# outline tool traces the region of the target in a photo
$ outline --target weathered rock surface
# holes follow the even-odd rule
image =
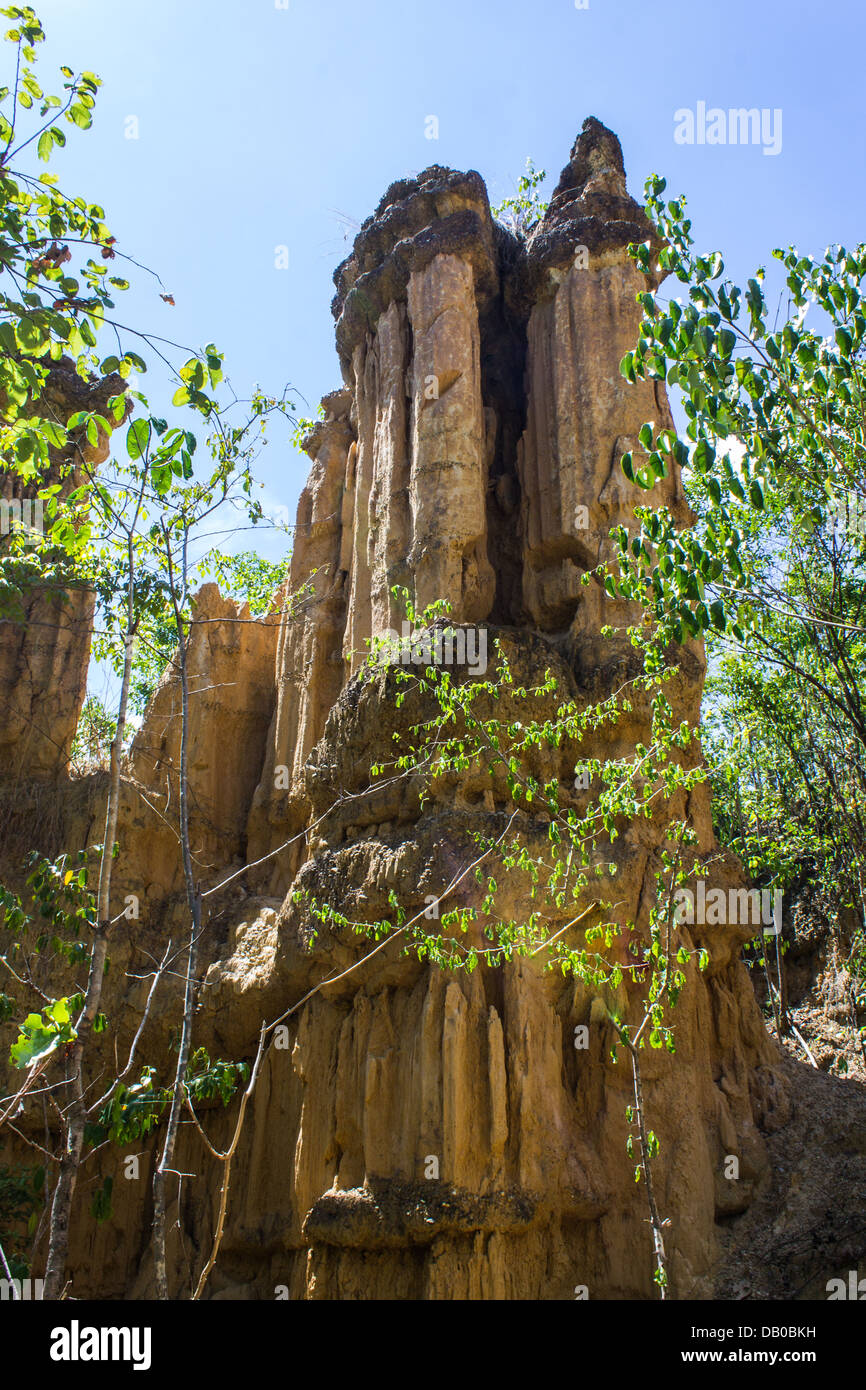
[[[187,654],[189,698],[193,714],[188,742],[191,831],[191,850],[199,873],[208,880],[230,865],[245,862],[249,810],[263,762],[275,703],[273,669],[278,640],[278,620],[275,614],[260,621],[251,618],[248,608],[223,597],[212,582],[201,587],[193,605]],[[151,700],[144,720],[131,745],[125,782],[125,814],[129,858],[123,864],[123,877],[132,884],[138,875],[150,898],[158,900],[183,885],[177,851],[176,812],[179,796],[180,743],[182,726],[180,680],[170,665]],[[146,858],[138,859],[137,846],[146,847]]]
[[[85,590],[28,589],[23,594],[16,620],[0,620],[0,783],[66,776],[69,756],[86,690],[94,606],[93,594]],[[34,409],[42,416],[65,423],[76,411],[94,411],[111,419],[106,400],[125,389],[124,381],[117,375],[98,381],[86,381],[77,375],[71,362],[64,358],[52,367],[44,392]],[[66,497],[84,481],[84,465],[96,466],[107,457],[109,442],[102,430],[96,447],[82,438],[66,451],[51,449],[50,483],[61,483],[61,498]],[[0,498],[7,503],[24,504],[25,515],[32,516],[33,489],[27,489],[18,475],[0,471]],[[0,547],[9,543],[0,535]]]
[[[262,1022],[288,1013],[267,1054],[235,1160],[226,1236],[207,1293],[228,1298],[572,1298],[580,1285],[595,1299],[653,1296],[645,1199],[626,1151],[630,1070],[611,1060],[612,1034],[599,998],[533,962],[450,975],[405,954],[399,936],[358,966],[372,944],[345,927],[313,928],[302,891],[358,922],[390,917],[392,892],[409,915],[447,891],[447,905],[472,905],[474,834],[501,830],[511,801],[503,776],[442,780],[422,807],[413,780],[370,777],[427,709],[417,690],[398,708],[393,668],[355,676],[368,643],[401,625],[393,586],[405,586],[416,608],[447,598],[455,621],[503,642],[519,687],[554,672],[561,692],[583,702],[605,697],[618,685],[631,653],[599,635],[603,622],[624,620],[596,582],[580,582],[608,553],[610,525],[629,522],[635,499],[617,464],[646,419],[670,419],[663,390],[626,386],[617,367],[636,334],[638,281],[625,247],[650,233],[642,209],[628,196],[618,140],[592,119],[581,132],[545,217],[526,242],[494,223],[481,177],[435,167],[391,186],[336,275],[336,333],[344,378],[306,444],[313,466],[299,505],[290,585],[261,624],[205,587],[192,628],[191,774],[196,864],[208,896],[195,1039],[215,1056],[252,1057]],[[647,1050],[643,1086],[661,1151],[654,1167],[676,1297],[713,1297],[723,1222],[726,1260],[742,1216],[771,1189],[767,1141],[790,1124],[789,1088],[738,953],[748,928],[693,928],[711,958],[704,975],[692,967],[676,1013],[677,1054]],[[140,1020],[153,963],[184,925],[176,834],[177,686],[169,671],[153,699],[127,765],[116,896],[139,895],[141,920],[123,922],[114,940],[105,1007],[124,1047]],[[75,1295],[145,1297],[154,1289],[147,1244],[153,1144],[142,1144],[141,1179],[121,1179],[122,1153],[102,1151],[102,1171],[115,1175],[113,1220],[97,1227],[82,1201],[72,1242]],[[645,928],[666,824],[688,817],[704,854],[714,848],[706,791],[701,787],[629,827],[604,853],[618,865],[611,910]],[[174,1284],[185,1297],[207,1255],[215,1224],[221,1171],[186,1124],[176,1160],[187,1179],[169,1217]],[[532,772],[571,791],[577,756],[625,756],[646,729],[639,709],[588,747],[536,748]],[[58,845],[99,839],[100,779],[59,793]],[[166,1070],[180,985],[167,979],[142,1042],[142,1057]],[[703,651],[687,648],[674,698],[692,716],[701,702]],[[203,1120],[216,1147],[229,1143],[235,1110],[211,1109]],[[680,479],[672,474],[655,494],[685,516]],[[515,918],[527,911],[526,884],[517,875],[505,886]],[[574,1047],[575,1028],[589,1026],[589,1047]],[[527,843],[547,826],[523,818]],[[725,1176],[729,1156],[740,1164],[736,1182]],[[554,715],[555,695],[535,715]]]

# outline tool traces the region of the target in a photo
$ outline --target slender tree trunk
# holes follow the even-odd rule
[[[201,896],[196,892],[194,906],[191,912],[190,938],[185,987],[182,1031],[170,1111],[162,1152],[153,1180],[154,1211],[153,1237],[155,1273],[158,1299],[169,1300],[166,1254],[166,1178],[173,1162],[182,1107],[186,1072],[190,1055],[198,940],[201,918]]]
[[[42,1298],[56,1300],[62,1293],[68,1254],[70,1218],[80,1164],[87,1113],[82,1080],[83,1052],[100,1009],[110,924],[110,897],[114,846],[117,827],[120,790],[120,767],[131,677],[134,636],[132,625],[133,603],[132,590],[133,572],[131,567],[128,603],[128,624],[125,642],[124,665],[116,733],[111,748],[110,778],[97,900],[97,920],[91,952],[89,974],[84,1006],[76,1025],[77,1037],[67,1061],[66,1074],[72,1093],[72,1099],[65,1113],[63,1149],[51,1206],[48,1249]]]
[[[173,1163],[181,1113],[184,1102],[184,1089],[191,1045],[198,945],[201,929],[202,902],[200,890],[196,883],[190,847],[188,793],[188,756],[189,700],[187,654],[181,611],[178,601],[169,538],[166,537],[168,571],[176,622],[181,691],[181,739],[179,781],[179,830],[181,842],[183,870],[190,916],[190,928],[181,1035],[169,1116],[161,1156],[154,1174],[153,1186],[154,1208],[153,1245],[157,1297],[161,1300],[169,1300],[166,1251],[166,1179]],[[183,541],[183,581],[185,586],[187,533]]]
[[[626,1039],[632,1063],[635,1104],[635,1117],[638,1126],[641,1149],[640,1167],[645,1181],[653,1241],[653,1247],[657,1278],[661,1299],[665,1301],[667,1294],[667,1260],[663,1238],[663,1225],[656,1202],[651,1167],[651,1158],[645,1113],[638,1049]]]
[[[784,958],[781,948],[780,933],[775,939],[777,977],[779,981],[779,1023],[782,1034],[787,1035],[791,1029],[791,1023],[788,998],[787,979],[784,963]]]

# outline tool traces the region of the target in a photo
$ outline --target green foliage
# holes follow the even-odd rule
[[[546,177],[546,170],[536,170],[532,159],[527,157],[526,172],[519,178],[516,196],[507,198],[491,209],[493,215],[517,234],[526,236],[543,217],[549,205],[542,197],[540,189]]]
[[[0,884],[1,923],[11,939],[3,962],[8,965],[8,956],[17,961],[16,979],[30,970],[33,958],[44,954],[74,966],[89,958],[89,935],[94,919],[94,897],[88,885],[88,857],[101,853],[101,846],[94,846],[73,856],[64,854],[52,861],[32,851],[28,863],[26,897]],[[10,1050],[10,1063],[21,1071],[44,1062],[79,1036],[71,1018],[83,1003],[83,994],[70,991],[69,995],[47,1002],[40,1014],[31,1012],[20,1025],[18,1035]],[[0,1018],[12,1017],[12,1001],[4,994]],[[94,1021],[94,1031],[102,1031],[106,1022],[101,1014]]]
[[[0,90],[0,300],[0,457],[28,483],[38,487],[51,460],[50,450],[66,445],[67,429],[40,408],[49,366],[65,355],[83,377],[100,363],[94,352],[98,332],[114,307],[114,294],[128,287],[124,278],[109,274],[109,262],[118,255],[101,206],[61,190],[56,174],[27,166],[28,156],[46,164],[66,142],[65,125],[87,130],[101,80],[89,71],[76,74],[67,66],[60,69],[62,97],[44,92],[35,74],[36,47],[45,40],[40,21],[29,6],[10,6],[0,12],[14,23],[5,36],[15,49],[15,83]],[[125,375],[144,364],[131,353],[114,360],[114,369]],[[68,269],[75,255],[84,257],[76,275]],[[43,494],[50,503],[54,494]]]
[[[154,584],[149,586],[146,577],[142,574],[136,587],[139,606],[135,632],[136,640],[135,658],[130,686],[129,709],[132,716],[142,716],[166,668],[176,655],[177,632],[169,594]],[[124,649],[115,626],[96,635],[93,642],[94,656],[110,665],[119,679],[123,675]],[[122,613],[117,602],[118,594],[113,593],[105,595],[105,612],[111,611],[118,626],[122,621]]]
[[[219,1099],[226,1107],[240,1084],[248,1081],[249,1069],[245,1063],[236,1063],[219,1060],[212,1062],[205,1048],[199,1048],[192,1055],[185,1080],[185,1089],[192,1103]]]
[[[86,930],[93,925],[95,907],[93,893],[89,886],[89,859],[99,855],[102,846],[93,846],[73,854],[63,854],[51,861],[33,850],[28,859],[27,894],[24,898],[0,883],[0,908],[3,912],[3,925],[13,938],[10,949],[13,956],[23,956],[28,953],[51,952],[76,965],[87,958]]]
[[[252,470],[271,418],[295,415],[291,401],[256,390],[250,402],[239,402],[225,385],[223,355],[212,342],[196,352],[184,348],[178,367],[162,353],[167,339],[135,332],[175,374],[174,409],[185,412],[177,425],[152,412],[145,395],[124,383],[147,366],[124,342],[133,331],[112,320],[113,294],[128,283],[107,271],[119,254],[100,207],[61,191],[56,175],[28,168],[29,156],[46,162],[66,141],[62,122],[88,128],[99,79],[63,68],[65,98],[44,95],[31,68],[43,29],[29,6],[2,10],[16,24],[6,37],[15,45],[15,86],[0,90],[0,443],[4,464],[44,500],[45,534],[25,535],[19,527],[0,544],[0,616],[23,622],[32,588],[61,595],[82,589],[96,595],[98,638],[94,654],[111,664],[122,682],[117,721],[95,701],[88,704],[75,749],[92,768],[114,726],[124,735],[131,687],[133,711],[141,709],[168,660],[183,672],[184,708],[190,695],[185,660],[193,617],[193,581],[199,565],[207,569],[214,516],[225,505],[252,526],[264,519]],[[88,884],[88,853],[98,855],[100,912],[107,917],[115,844],[51,861],[33,857],[24,895],[0,887],[0,905],[11,945],[0,961],[24,986],[38,989],[36,957],[46,954],[74,976],[67,995],[24,1019],[11,1055],[16,1066],[31,1069],[20,1092],[23,1098],[39,1064],[64,1051],[70,1102],[60,1113],[60,1147],[76,1163],[83,1132],[94,1142],[144,1136],[170,1102],[175,1118],[180,1098],[227,1101],[246,1072],[241,1064],[200,1062],[165,1092],[147,1066],[132,1086],[116,1075],[100,1097],[78,1085],[90,1038],[108,1026],[99,1006],[113,921],[96,920],[94,896]],[[97,411],[78,411],[64,425],[39,415],[49,371],[62,358],[84,380],[117,372],[118,388]],[[74,1176],[61,1195],[67,1209],[51,1230],[45,1283],[58,1295],[62,1285]],[[225,571],[250,586],[253,602],[260,602],[271,575],[266,565],[250,560]],[[98,330],[109,324],[117,350],[100,360],[96,352]],[[104,444],[109,437],[112,452],[97,471],[84,447]],[[110,1215],[110,1186],[105,1184],[94,1200],[93,1212],[101,1220]],[[109,824],[119,801],[115,775],[109,787]],[[86,258],[76,278],[67,269],[80,255]],[[190,905],[196,900],[191,868],[186,883]],[[40,102],[33,129],[21,127]],[[3,1015],[14,1006],[4,993]],[[193,974],[193,938],[187,960]],[[183,808],[181,834],[189,832]],[[186,808],[184,782],[178,800]]]
[[[665,244],[657,264],[689,287],[687,304],[647,291],[640,296],[644,312],[637,348],[624,357],[621,370],[628,380],[665,380],[680,391],[688,423],[684,437],[647,421],[639,435],[646,462],[625,454],[621,465],[628,479],[649,491],[674,460],[683,468],[691,501],[699,506],[699,525],[679,528],[663,508],[641,509],[642,528],[635,537],[619,532],[623,563],[636,591],[677,639],[718,630],[741,642],[746,630],[761,632],[771,597],[776,597],[783,616],[797,618],[800,599],[827,597],[812,593],[818,573],[799,573],[810,553],[820,562],[835,555],[859,580],[864,556],[863,537],[853,538],[840,549],[833,500],[864,483],[861,399],[865,321],[859,290],[866,271],[866,244],[852,253],[831,247],[819,264],[793,250],[773,252],[786,270],[792,310],[783,327],[770,331],[761,269],[744,290],[722,277],[725,266],[720,255],[695,256],[683,199],[663,203],[664,181],[653,177],[647,184],[648,209]],[[650,278],[657,272],[651,242],[630,248],[636,263]],[[804,326],[810,305],[827,318],[828,334]],[[781,581],[776,577],[774,541],[789,546]]]
[[[790,247],[772,252],[789,294],[786,307],[771,314],[761,267],[743,288],[725,278],[722,256],[695,254],[684,199],[663,201],[664,181],[653,176],[647,183],[648,210],[664,247],[656,258],[651,242],[630,249],[652,286],[658,266],[687,288],[685,299],[666,298],[651,288],[639,295],[643,311],[638,347],[624,357],[621,369],[627,380],[664,380],[679,392],[688,423],[684,434],[646,422],[640,433],[641,455],[625,455],[623,473],[649,493],[675,460],[681,467],[695,522],[683,526],[662,506],[640,508],[637,534],[618,533],[622,575],[609,589],[641,601],[669,639],[706,638],[710,664],[703,739],[712,774],[717,829],[722,843],[738,852],[755,880],[810,894],[810,902],[837,929],[842,946],[866,923],[866,724],[861,697],[866,681],[866,442],[863,404],[866,385],[866,245],[829,247],[818,261]]]
[[[159,1087],[154,1069],[146,1065],[142,1071],[138,1082],[130,1086],[120,1081],[114,1088],[110,1097],[98,1114],[97,1120],[86,1127],[85,1135],[86,1141],[95,1146],[109,1140],[121,1145],[145,1138],[157,1124],[170,1099],[170,1094]]]
[[[44,1007],[41,1014],[30,1013],[21,1024],[18,1038],[10,1049],[10,1062],[21,1071],[43,1061],[58,1048],[74,1041],[77,1035],[71,1020],[70,1001],[64,997],[53,1001]]]
[[[92,554],[89,571],[103,621],[93,649],[97,658],[108,661],[119,678],[123,671],[128,636],[134,643],[135,657],[130,703],[132,714],[141,714],[168,663],[174,661],[178,650],[178,623],[186,641],[192,614],[193,578],[214,572],[228,576],[239,595],[265,607],[265,590],[272,576],[281,578],[283,565],[272,565],[250,553],[230,558],[208,546],[193,566],[188,560],[189,545],[203,522],[228,503],[254,526],[263,520],[262,508],[254,496],[253,465],[271,415],[287,416],[293,410],[287,400],[256,393],[245,420],[236,422],[233,400],[225,407],[205,389],[220,382],[221,373],[214,364],[221,359],[210,346],[198,361],[201,372],[193,375],[190,361],[180,371],[188,380],[188,407],[205,417],[209,431],[194,470],[192,461],[199,441],[191,430],[171,429],[153,414],[133,421],[126,434],[126,461],[112,458],[90,485],[101,537]],[[129,587],[130,562],[133,567],[131,610]],[[134,522],[134,535],[125,534]]]
[[[280,561],[270,562],[252,551],[244,551],[234,555],[225,555],[215,551],[200,568],[203,574],[212,574],[217,581],[223,594],[234,597],[247,603],[252,616],[264,616],[271,608],[276,590],[288,579],[291,560],[290,554]]]
[[[136,655],[130,691],[130,712],[141,717],[166,668],[175,660],[177,645],[176,621],[169,592],[142,574],[138,586],[140,609],[136,632]],[[251,616],[263,616],[269,611],[276,590],[288,577],[291,557],[272,563],[250,550],[229,556],[215,550],[207,554],[198,567],[197,573],[204,579],[213,576],[224,594],[249,604]],[[108,661],[119,678],[122,672],[124,650],[114,635],[107,633],[94,639],[94,652],[97,657]],[[80,723],[77,740],[87,737]],[[189,632],[188,615],[184,621],[184,631]]]
[[[85,1138],[89,1144],[97,1146],[109,1140],[119,1145],[125,1145],[146,1138],[157,1125],[171,1102],[171,1089],[160,1085],[155,1069],[145,1065],[137,1082],[129,1086],[120,1081],[114,1088],[109,1099],[99,1112],[96,1121],[87,1125]],[[239,1085],[248,1079],[249,1069],[245,1063],[236,1063],[219,1060],[212,1062],[205,1048],[199,1048],[190,1059],[184,1084],[185,1093],[192,1105],[219,1099],[227,1107]]]
[[[122,379],[147,371],[145,359],[121,344],[130,331],[113,321],[114,293],[127,287],[127,280],[108,274],[108,265],[120,255],[100,207],[61,190],[56,174],[31,172],[26,163],[29,154],[44,159],[65,143],[62,122],[87,130],[100,79],[62,68],[64,99],[44,95],[31,67],[45,34],[31,7],[9,7],[1,12],[15,22],[7,37],[16,47],[16,87],[0,89],[0,267],[7,290],[0,290],[0,453],[44,504],[45,532],[41,539],[15,534],[0,547],[0,607],[11,619],[22,616],[22,599],[34,585],[66,591],[83,585],[96,591],[101,622],[95,655],[120,669],[130,614],[126,611],[129,561],[138,562],[132,617],[132,635],[142,630],[146,655],[133,689],[133,713],[141,711],[173,649],[165,639],[174,615],[155,547],[164,539],[160,519],[171,518],[169,533],[179,537],[193,509],[210,510],[236,486],[253,525],[262,519],[262,508],[254,499],[251,465],[271,414],[293,414],[290,402],[255,391],[246,421],[235,420],[234,401],[223,407],[216,396],[224,378],[223,355],[212,342],[176,367],[175,407],[187,406],[206,427],[210,463],[196,476],[194,461],[199,440],[195,431],[147,414],[147,401],[140,392],[124,389],[108,400],[108,415],[80,410],[64,426],[37,411],[50,366],[64,355],[83,378],[116,371]],[[128,421],[121,448],[96,477],[77,456],[86,477],[71,489],[71,446],[86,442],[92,446],[123,422],[136,402],[145,410]],[[98,331],[107,323],[114,328],[119,349],[100,360],[95,351]],[[76,281],[65,270],[74,255],[89,253]],[[167,361],[152,335],[136,334]],[[136,533],[130,555],[126,528],[132,520]],[[20,128],[32,112],[35,131]],[[66,450],[69,461],[60,468],[57,451]]]
[[[642,942],[634,924],[610,918],[603,883],[615,879],[617,869],[611,851],[625,825],[637,818],[650,818],[661,800],[706,778],[702,766],[686,769],[681,758],[694,736],[686,723],[675,724],[664,688],[675,673],[655,644],[634,632],[631,639],[642,651],[646,669],[606,700],[587,705],[559,696],[555,717],[536,718],[533,708],[557,695],[556,679],[548,669],[541,684],[527,689],[517,685],[504,647],[497,639],[495,676],[482,680],[456,680],[448,666],[430,665],[419,675],[399,663],[392,666],[398,707],[412,696],[418,709],[429,701],[434,713],[411,727],[389,763],[371,768],[372,777],[414,776],[424,806],[435,784],[450,786],[457,775],[503,776],[515,811],[502,834],[472,833],[478,859],[474,875],[482,890],[480,908],[453,906],[431,923],[422,912],[408,920],[393,893],[394,920],[350,922],[329,906],[307,900],[317,920],[360,931],[378,940],[398,927],[407,937],[407,950],[446,969],[474,969],[482,959],[491,966],[543,952],[547,967],[575,976],[596,991],[619,991],[627,972],[647,982],[652,1024],[664,1045],[670,1035],[658,1000],[674,998],[685,978],[675,957],[661,948],[657,936],[670,912],[669,898],[650,927],[650,940]],[[596,759],[583,752],[599,729],[612,727],[639,701],[645,704],[652,729],[651,743],[620,759]],[[542,750],[570,749],[576,767],[589,771],[594,793],[582,799],[556,777],[544,780],[531,768],[542,763]],[[523,881],[536,909],[520,921],[496,914],[505,880],[513,891],[515,878]],[[406,590],[394,589],[421,633],[438,621],[447,605],[436,605],[416,616]],[[364,675],[369,680],[386,656],[396,663],[400,656],[375,641]],[[629,935],[625,962],[613,945],[624,932]],[[672,831],[680,847],[691,838],[684,826]],[[680,854],[663,861],[670,874],[678,873]],[[569,937],[566,933],[589,917],[594,919]],[[578,901],[585,907],[572,917]],[[493,859],[494,869],[480,868]]]
[[[319,404],[315,417],[297,417],[291,436],[291,441],[294,448],[302,451],[304,441],[324,418],[324,408]]]
[[[72,766],[78,773],[88,773],[106,768],[109,762],[111,745],[116,733],[116,718],[98,697],[89,694],[83,705],[70,755]]]

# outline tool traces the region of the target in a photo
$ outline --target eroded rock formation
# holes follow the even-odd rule
[[[67,773],[69,756],[86,690],[94,604],[91,591],[41,587],[34,589],[31,582],[23,591],[14,616],[21,621],[0,621],[0,781],[63,777]],[[99,381],[86,381],[78,376],[71,361],[64,358],[52,367],[44,391],[34,409],[47,419],[65,424],[74,413],[87,410],[112,418],[106,400],[126,388],[117,374]],[[110,441],[101,429],[95,447],[82,437],[66,450],[51,449],[51,467],[47,482],[61,485],[63,498],[82,485],[85,465],[96,466],[106,458]],[[34,494],[17,475],[0,471],[0,498],[5,504],[3,518],[37,521],[33,506]],[[0,547],[9,543],[0,535]]]
[[[435,167],[391,186],[335,276],[334,316],[345,386],[324,399],[324,417],[306,442],[312,469],[299,504],[291,582],[268,621],[256,623],[208,586],[200,596],[189,664],[204,693],[192,699],[191,772],[196,866],[207,888],[250,866],[209,899],[195,1037],[216,1056],[251,1057],[262,1019],[275,1019],[331,979],[291,1015],[267,1054],[235,1162],[227,1230],[208,1293],[215,1297],[403,1298],[569,1298],[583,1285],[593,1299],[653,1296],[646,1208],[626,1148],[630,1072],[610,1059],[612,1032],[590,991],[528,963],[452,976],[405,954],[398,939],[349,974],[370,943],[345,930],[313,930],[299,888],[359,921],[389,916],[392,890],[409,913],[451,887],[452,902],[471,902],[472,832],[500,826],[509,795],[503,778],[467,777],[440,784],[422,808],[413,781],[369,778],[425,707],[416,693],[397,709],[393,669],[357,680],[368,641],[401,626],[393,586],[406,587],[416,608],[446,598],[454,623],[480,625],[507,650],[518,685],[536,683],[549,667],[563,692],[581,702],[609,694],[634,659],[629,647],[601,639],[602,624],[623,618],[598,584],[579,581],[608,554],[610,525],[629,522],[635,498],[618,465],[645,419],[670,420],[663,389],[625,384],[618,361],[637,336],[639,279],[625,248],[651,234],[642,210],[627,193],[619,141],[594,119],[585,122],[543,221],[523,240],[493,220],[482,178]],[[767,1180],[766,1137],[788,1121],[787,1090],[738,951],[746,930],[694,928],[711,957],[704,976],[691,967],[676,1017],[677,1055],[647,1051],[643,1084],[661,1151],[655,1167],[677,1297],[712,1297],[720,1221],[745,1211]],[[146,973],[184,922],[172,792],[179,729],[176,681],[168,671],[136,738],[127,772],[116,894],[141,897],[141,920],[122,922],[114,940],[105,1007],[123,1045],[137,1025],[147,992]],[[147,1296],[154,1289],[147,1246],[152,1146],[145,1146],[140,1180],[121,1179],[122,1153],[102,1154],[103,1171],[115,1173],[113,1220],[97,1227],[82,1204],[72,1247],[76,1296]],[[635,822],[615,843],[617,911],[645,926],[666,820],[689,816],[704,854],[714,848],[706,794],[699,788],[652,820]],[[170,1216],[174,1280],[183,1294],[208,1253],[222,1175],[187,1124],[176,1163],[192,1174]],[[639,711],[592,746],[537,749],[537,775],[572,785],[576,755],[622,756],[644,729]],[[99,839],[100,782],[93,778],[87,796],[69,794],[60,841]],[[166,1069],[179,986],[166,982],[142,1046],[147,1060]],[[676,698],[691,717],[701,703],[703,652],[687,648]],[[203,1117],[215,1145],[227,1143],[234,1113],[215,1108]],[[686,516],[679,476],[671,474],[653,496]],[[50,687],[72,719],[82,692]],[[527,910],[518,879],[509,889],[515,916]],[[574,1048],[575,1027],[590,1025],[590,1047]],[[738,1180],[726,1178],[727,1156],[738,1158]]]

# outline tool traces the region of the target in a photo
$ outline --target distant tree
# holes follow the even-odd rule
[[[116,731],[116,718],[98,697],[89,694],[84,703],[71,753],[71,763],[76,772],[85,773],[103,769],[108,765],[110,750]]]
[[[527,158],[526,171],[518,180],[517,191],[514,197],[506,198],[492,208],[492,214],[517,235],[527,235],[543,217],[549,204],[542,197],[540,190],[546,176],[546,170],[536,170],[532,158]]]
[[[198,569],[202,575],[212,574],[219,584],[223,594],[234,597],[248,604],[252,616],[264,616],[271,608],[277,589],[288,580],[291,561],[291,554],[276,562],[267,560],[253,551],[248,550],[231,555],[214,552]]]

